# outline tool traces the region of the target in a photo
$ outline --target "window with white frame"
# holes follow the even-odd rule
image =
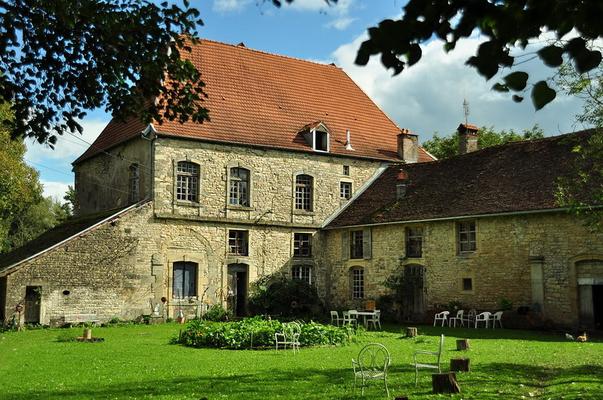
[[[340,181],[340,198],[342,199],[349,200],[352,196],[352,183],[350,182],[346,182],[342,181],[341,183]]]
[[[233,255],[246,256],[248,255],[248,231],[238,230],[229,230],[229,253]]]
[[[181,201],[198,202],[199,196],[199,165],[195,163],[187,161],[181,161],[177,163],[176,176],[176,200]]]
[[[343,175],[345,176],[349,176],[350,174],[350,166],[348,165],[343,165]]]
[[[250,206],[250,171],[247,169],[238,167],[230,168],[229,183],[230,181],[229,195],[229,205],[243,206],[247,207]]]
[[[328,152],[329,150],[329,135],[327,132],[320,130],[315,130],[314,133],[314,150],[317,151],[321,151]]]
[[[312,211],[313,193],[313,177],[309,175],[302,174],[296,176],[295,185],[295,209],[298,210],[308,211]]]
[[[351,279],[352,299],[364,299],[364,269],[361,267],[353,267],[351,270]]]
[[[173,262],[173,281],[172,288],[173,298],[184,298],[197,296],[197,270],[198,268],[197,263],[191,262]]]
[[[362,259],[364,256],[364,239],[363,230],[355,230],[350,232],[350,259]]]
[[[464,222],[457,222],[458,240],[458,249],[459,253],[470,253],[476,251],[476,225],[475,221],[468,221]]]
[[[140,193],[140,171],[139,164],[134,163],[129,166],[129,202],[132,203],[139,201]]]
[[[294,257],[312,257],[312,235],[309,233],[294,233],[294,248],[293,253]]]
[[[312,283],[312,266],[310,265],[294,265],[292,268],[292,279],[297,280],[305,281],[307,284],[311,285]]]

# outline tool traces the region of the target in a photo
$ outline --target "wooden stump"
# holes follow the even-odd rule
[[[83,336],[84,340],[91,340],[92,338],[92,330],[89,328],[85,328],[83,332]]]
[[[469,372],[470,370],[470,359],[466,358],[461,358],[463,359],[451,359],[450,362],[450,370],[456,372]]]
[[[458,351],[469,350],[470,346],[469,341],[468,339],[458,339],[460,340],[456,340],[457,348]]]
[[[416,337],[417,335],[417,328],[415,327],[407,327],[406,330],[406,337]]]
[[[432,385],[433,393],[437,394],[442,393],[460,393],[460,387],[456,380],[456,376],[454,372],[450,372],[448,373],[432,374]]]
[[[393,399],[396,400],[408,400],[410,399],[406,396],[397,396]]]

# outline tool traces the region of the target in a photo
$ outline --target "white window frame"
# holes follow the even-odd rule
[[[297,264],[292,266],[291,271],[293,281],[294,280],[299,280],[306,281],[311,286],[313,282],[312,280],[313,266],[308,264]]]

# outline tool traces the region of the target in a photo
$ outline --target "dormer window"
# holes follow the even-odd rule
[[[314,149],[315,151],[319,151],[328,152],[329,150],[329,136],[328,132],[316,129],[315,131],[314,129]]]
[[[312,123],[305,126],[299,131],[303,136],[307,144],[312,147],[313,150],[317,152],[330,152],[330,134],[329,130],[323,122],[319,121]]]

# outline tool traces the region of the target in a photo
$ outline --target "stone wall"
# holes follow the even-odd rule
[[[131,203],[129,198],[130,166],[134,163],[139,164],[139,174],[140,184],[138,200],[150,198],[150,185],[152,172],[151,167],[151,142],[140,138],[136,138],[97,155],[74,166],[76,196],[78,207],[75,211],[77,215],[85,215],[91,213],[123,207]]]
[[[544,302],[541,306],[545,318],[563,324],[576,324],[578,316],[578,290],[575,272],[575,262],[584,259],[603,259],[603,233],[590,233],[573,217],[563,213],[545,213],[531,215],[477,218],[477,250],[471,254],[459,255],[457,250],[455,221],[429,222],[413,226],[423,226],[423,258],[405,258],[405,227],[414,225],[397,224],[372,227],[372,258],[368,260],[342,260],[341,239],[342,234],[350,234],[345,230],[326,231],[325,236],[328,244],[325,254],[327,268],[324,273],[332,279],[325,294],[332,302],[334,307],[359,306],[351,300],[350,267],[360,266],[365,268],[365,297],[375,299],[389,292],[382,283],[391,275],[402,271],[405,265],[418,264],[426,267],[426,294],[427,306],[432,309],[445,307],[449,302],[458,301],[469,307],[486,310],[497,310],[501,299],[508,299],[515,306],[532,305],[535,288],[531,275],[533,265],[541,265]],[[472,290],[463,290],[463,278],[472,278]]]

